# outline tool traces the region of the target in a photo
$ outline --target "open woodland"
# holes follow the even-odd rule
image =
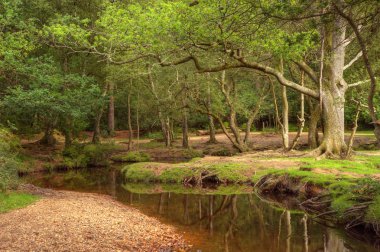
[[[34,0],[0,0],[0,251],[306,251],[378,251],[380,247],[380,60],[380,2],[375,0]]]

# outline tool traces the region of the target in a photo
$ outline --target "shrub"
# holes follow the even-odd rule
[[[108,165],[108,160],[112,154],[117,148],[117,146],[113,144],[110,144],[90,144],[86,145],[80,144],[74,144],[63,151],[64,161],[64,165],[69,168],[80,168],[90,166],[104,166]]]
[[[18,152],[20,144],[19,139],[6,129],[0,127],[0,191],[6,191],[7,189],[11,189],[16,187],[18,178],[17,169],[21,164],[17,157]]]

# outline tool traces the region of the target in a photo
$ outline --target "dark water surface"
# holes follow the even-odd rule
[[[120,174],[114,169],[104,169],[81,170],[62,173],[40,174],[34,174],[23,178],[28,182],[38,186],[59,189],[107,194],[112,196],[119,201],[138,209],[144,214],[155,217],[165,223],[175,226],[178,230],[190,243],[194,245],[192,251],[253,251],[257,252],[300,251],[310,252],[325,251],[333,252],[348,251],[380,251],[369,244],[348,236],[343,230],[330,228],[316,222],[302,212],[283,209],[276,204],[261,199],[252,192],[252,188],[240,186],[220,187],[215,190],[207,189],[192,189],[181,186],[132,184],[124,182]]]

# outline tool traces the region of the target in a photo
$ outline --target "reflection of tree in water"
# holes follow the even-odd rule
[[[334,252],[332,251],[347,252],[352,251],[352,250],[346,247],[344,241],[331,229],[327,229],[325,234],[324,237],[324,252]]]
[[[208,244],[206,251],[253,251],[262,252],[271,251],[275,252],[296,251],[302,252],[337,251],[349,251],[336,233],[329,231],[324,227],[308,219],[308,215],[293,213],[289,210],[282,210],[276,206],[271,206],[261,201],[253,195],[207,195],[175,194],[169,199],[169,193],[161,193],[148,196],[143,194],[140,202],[153,203],[149,208],[155,213],[174,224],[178,223],[181,228],[188,234],[194,233],[196,238],[204,244]],[[325,242],[322,234],[326,234]]]

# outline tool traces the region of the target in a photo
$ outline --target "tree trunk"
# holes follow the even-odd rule
[[[137,98],[136,115],[136,120],[137,134],[136,138],[137,144],[136,142],[137,148],[138,151],[139,149],[140,134],[140,130],[139,113],[139,104],[140,96],[138,91]]]
[[[208,117],[209,123],[209,135],[210,137],[208,143],[214,144],[217,143],[216,136],[215,126],[214,121],[214,119],[209,113]],[[210,112],[212,108],[211,107],[211,90],[209,86],[208,85],[207,96],[207,110]]]
[[[264,101],[266,97],[266,95],[265,94],[261,94],[259,100],[256,105],[252,112],[251,112],[249,116],[246,124],[246,128],[244,140],[244,143],[247,144],[249,143],[250,134],[251,132],[251,128],[253,123],[260,111],[262,104]]]
[[[103,112],[103,109],[101,109],[98,113],[95,118],[94,131],[92,141],[93,144],[97,144],[100,143],[100,136],[101,134],[100,125]]]
[[[347,149],[347,146],[344,140],[344,116],[345,94],[347,86],[343,78],[343,74],[345,54],[345,49],[344,42],[345,38],[346,24],[343,18],[335,14],[333,22],[328,23],[325,28],[326,54],[330,56],[326,62],[323,74],[325,80],[323,83],[321,98],[322,104],[323,114],[324,136],[321,144],[317,150],[317,154],[322,154],[326,156],[342,156]]]
[[[301,108],[300,117],[296,116],[298,117],[298,128],[297,133],[289,149],[289,150],[293,150],[296,146],[302,134],[305,123],[305,118],[304,116],[305,112],[304,108],[305,106],[304,101],[305,99],[304,94],[301,93],[300,100],[300,106]],[[301,86],[304,86],[304,71],[302,71],[301,74]]]
[[[51,125],[47,125],[45,130],[44,135],[40,141],[39,139],[39,143],[44,144],[42,145],[53,146],[55,145],[57,141],[55,137],[54,136],[54,129]]]
[[[110,136],[114,136],[115,126],[115,119],[114,112],[115,114],[114,105],[114,83],[112,82],[110,82],[108,87],[109,91],[109,95],[108,114],[108,133]]]
[[[65,140],[65,148],[67,148],[71,146],[72,144],[72,133],[70,129],[66,129],[64,132]]]
[[[187,149],[188,147],[189,149],[189,145],[188,128],[188,115],[187,110],[185,106],[186,106],[186,103],[184,99],[183,102],[183,106],[184,106],[182,118],[182,136],[183,134],[182,143],[182,147]]]
[[[346,144],[344,140],[344,98],[339,93],[333,92],[327,92],[325,91],[322,98],[323,104],[323,111],[324,131],[323,140],[321,144],[318,148],[319,154],[324,154],[328,156],[334,155],[338,155],[340,156],[345,152],[347,148]]]
[[[289,148],[289,107],[287,95],[287,88],[286,86],[282,86],[282,132],[283,148],[286,150],[290,149]],[[282,57],[281,56],[280,63],[280,71],[283,75],[284,73],[284,66]]]
[[[129,134],[128,150],[132,150],[133,146],[133,132],[131,116],[131,93],[131,89],[128,93],[127,101],[128,105],[128,126]]]
[[[313,107],[312,103],[310,102],[309,101],[310,118],[308,128],[308,142],[309,148],[314,149],[318,147],[319,143],[318,126],[318,122],[320,121],[321,113],[320,107],[319,104],[318,104]]]

